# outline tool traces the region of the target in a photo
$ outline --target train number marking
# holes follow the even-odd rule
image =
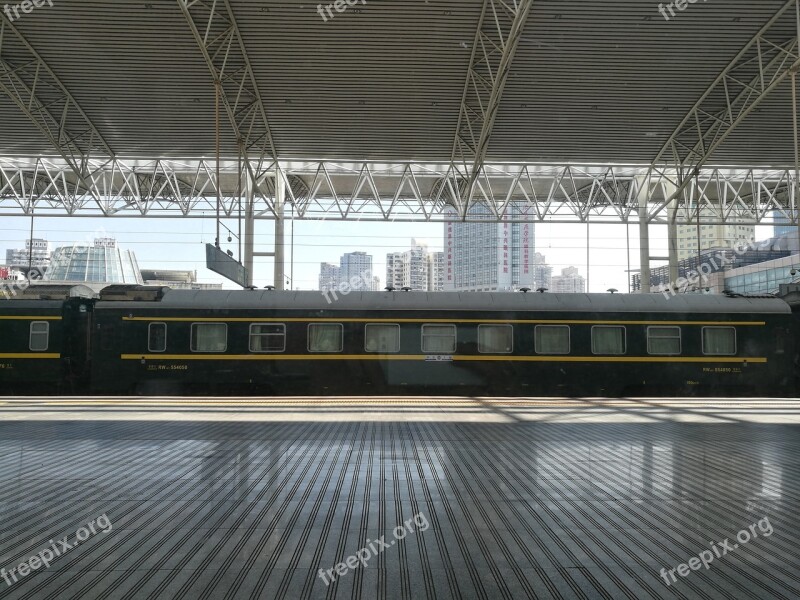
[[[452,362],[453,359],[452,355],[426,355],[425,359],[427,363],[428,362]]]

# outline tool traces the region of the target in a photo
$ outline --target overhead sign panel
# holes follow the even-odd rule
[[[247,284],[247,269],[240,263],[216,246],[211,244],[206,244],[206,250],[207,268],[238,284],[244,288]]]

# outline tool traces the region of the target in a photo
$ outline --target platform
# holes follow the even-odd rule
[[[684,598],[800,598],[800,401],[767,399],[719,400],[641,399],[339,398],[114,399],[0,398],[0,576],[0,599],[59,599],[436,598],[554,598],[611,599]],[[41,564],[47,549],[61,554]]]

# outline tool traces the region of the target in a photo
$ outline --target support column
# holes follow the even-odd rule
[[[678,201],[677,195],[668,203],[667,212],[668,244],[669,270],[669,280],[673,286],[679,277],[678,266],[678,230],[677,223]],[[677,191],[677,186],[669,182],[664,182],[663,187],[665,197],[671,197]]]
[[[791,73],[792,103],[793,136],[795,163],[795,178],[790,197],[792,197],[792,214],[796,220],[797,231],[798,235],[798,253],[800,253],[800,140],[798,136],[798,125],[797,84],[796,80],[797,68],[792,68]],[[800,2],[795,2],[795,21],[796,33],[798,37],[798,43],[800,43]]]
[[[650,284],[651,273],[650,266],[650,246],[649,235],[648,208],[647,204],[649,193],[649,187],[648,178],[640,177],[636,179],[638,186],[637,196],[638,206],[639,233],[640,237],[640,271],[641,293],[651,293]]]
[[[244,265],[246,269],[246,281],[248,286],[253,286],[254,252],[254,229],[255,225],[254,200],[255,186],[252,178],[249,173],[245,173],[245,190],[246,194],[245,205],[244,251]]]
[[[274,285],[276,290],[285,290],[285,221],[284,217],[285,199],[285,192],[286,190],[284,176],[276,161],[275,186],[275,239],[274,262]]]
[[[793,131],[794,153],[795,159],[794,182],[789,195],[791,199],[791,215],[796,220],[796,224],[798,236],[798,252],[800,252],[800,140],[798,136],[797,94],[796,79],[796,71],[792,70],[791,75],[792,101],[792,115]],[[800,35],[800,3],[797,4],[798,15],[797,19],[798,35]]]

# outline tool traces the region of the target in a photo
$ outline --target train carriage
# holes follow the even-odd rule
[[[93,333],[92,387],[98,393],[187,394],[413,394],[440,395],[461,394],[547,396],[556,395],[794,395],[795,325],[788,305],[779,299],[692,295],[665,298],[660,295],[542,294],[477,294],[402,292],[356,292],[331,301],[318,292],[160,290],[147,298],[126,301],[125,295],[96,303]]]
[[[0,391],[4,395],[63,394],[85,390],[88,384],[88,370],[87,366],[89,335],[88,326],[93,302],[83,297],[70,297],[70,293],[76,293],[76,289],[64,286],[52,286],[40,293],[30,293],[20,292],[21,297],[0,298]]]

